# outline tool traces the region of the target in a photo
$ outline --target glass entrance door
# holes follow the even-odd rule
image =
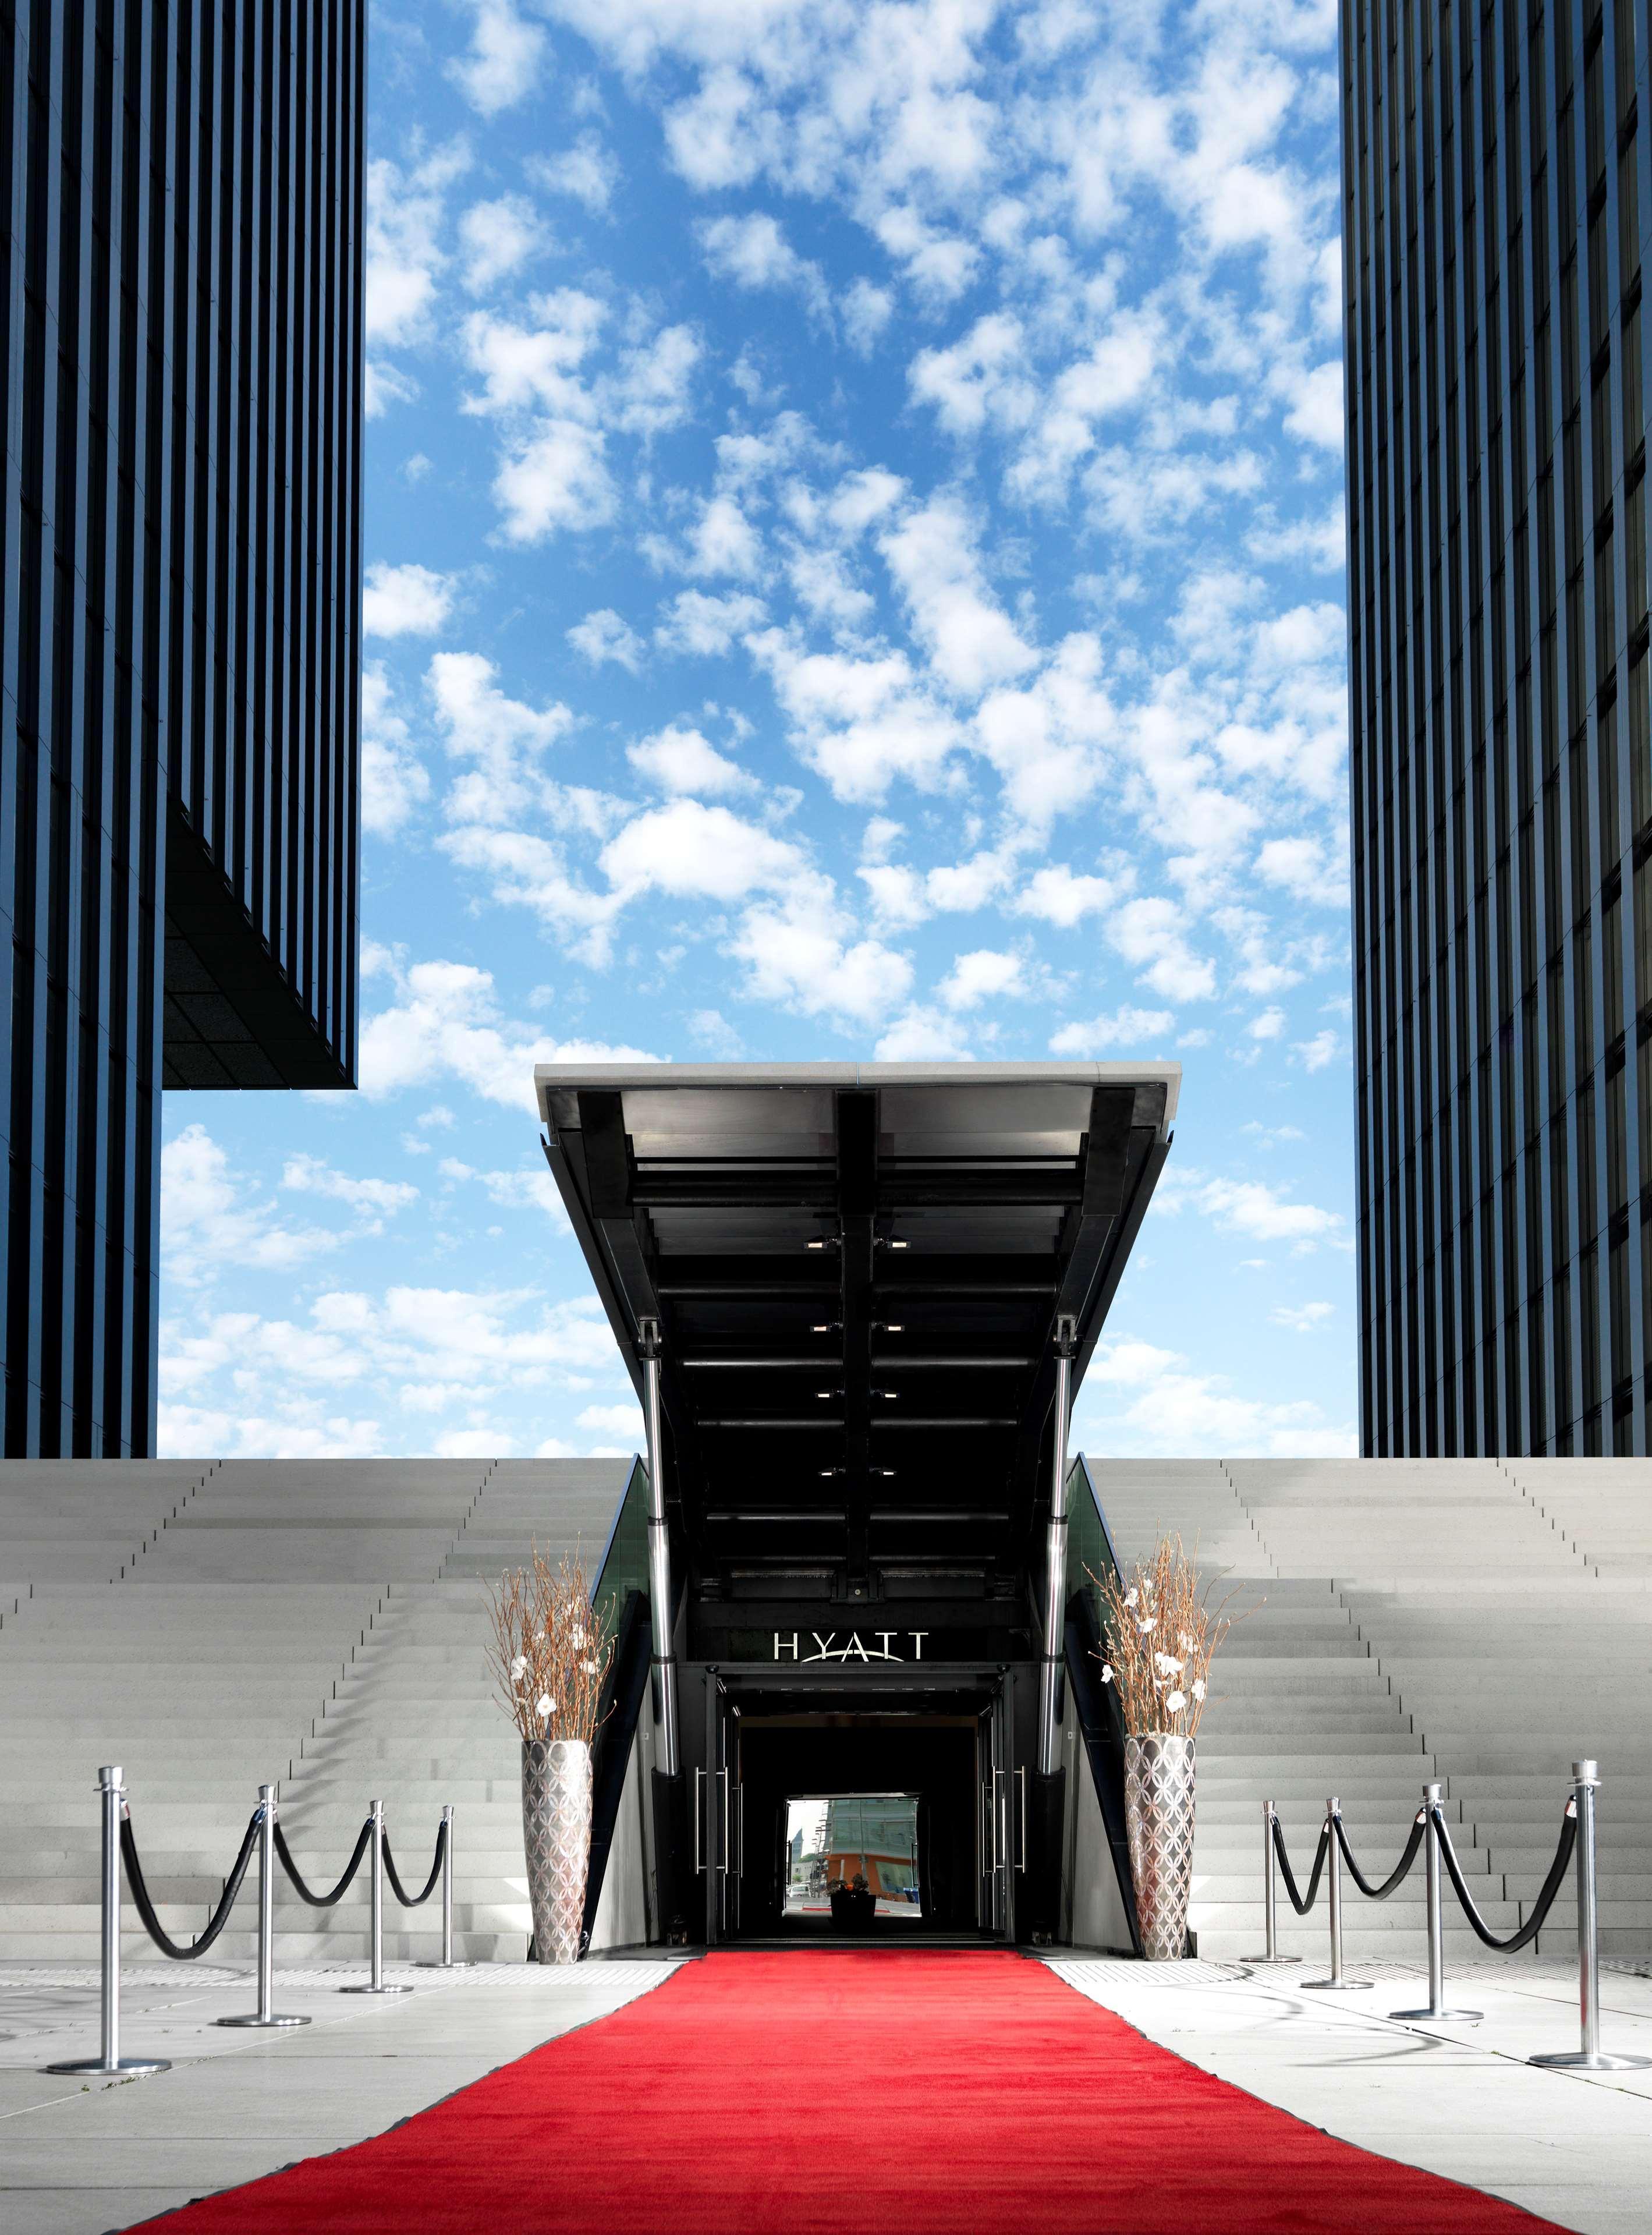
[[[703,1786],[702,1852],[706,1858],[706,1943],[709,1947],[735,1936],[740,1930],[744,1852],[744,1808],[740,1774],[740,1711],[722,1680],[713,1675],[707,1685],[707,1769]]]
[[[1010,1757],[1010,1718],[1004,1688],[979,1714],[977,1730],[978,1825],[978,1923],[984,1934],[1006,1937],[1013,1937],[1013,1880],[1018,1860],[1018,1835],[1024,1827],[1017,1823],[1016,1779]]]

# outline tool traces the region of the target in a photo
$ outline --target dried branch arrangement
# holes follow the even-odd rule
[[[508,1571],[488,1593],[493,1634],[487,1657],[501,1705],[515,1721],[524,1740],[558,1739],[592,1741],[597,1727],[600,1700],[613,1653],[612,1608],[593,1609],[582,1561],[565,1555],[554,1570],[535,1544],[528,1567]]]
[[[1213,1610],[1179,1536],[1162,1536],[1148,1561],[1137,1563],[1128,1576],[1089,1574],[1103,1601],[1103,1682],[1118,1686],[1127,1734],[1165,1733],[1190,1737],[1196,1734],[1208,1694],[1209,1671],[1214,1656],[1232,1625],[1220,1605]]]

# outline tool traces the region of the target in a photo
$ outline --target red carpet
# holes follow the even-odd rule
[[[1189,2065],[1069,1989],[1042,1965],[1006,1952],[884,1953],[712,1955],[623,2009],[525,2056],[385,2134],[147,2223],[187,2235],[1530,2235],[1549,2225],[1511,2205],[1340,2142]]]

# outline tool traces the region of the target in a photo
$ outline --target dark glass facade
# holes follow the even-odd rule
[[[1642,246],[1652,199],[1646,0],[1482,6],[1479,0],[1344,0],[1342,20],[1355,1000],[1364,1448],[1371,1454],[1646,1452],[1652,1185],[1652,764],[1649,757]]]
[[[0,509],[0,964],[6,974],[0,1104],[7,1128],[4,1451],[10,1455],[141,1455],[154,1449],[161,1087],[349,1086],[355,1070],[364,0],[0,0],[0,114],[11,193],[0,246],[7,411]]]

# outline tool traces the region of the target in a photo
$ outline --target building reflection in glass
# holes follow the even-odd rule
[[[793,1796],[787,1799],[786,1915],[802,1921],[814,1918],[841,1930],[856,1930],[882,1919],[917,1920],[922,1916],[919,1863],[917,1795],[887,1793]]]

